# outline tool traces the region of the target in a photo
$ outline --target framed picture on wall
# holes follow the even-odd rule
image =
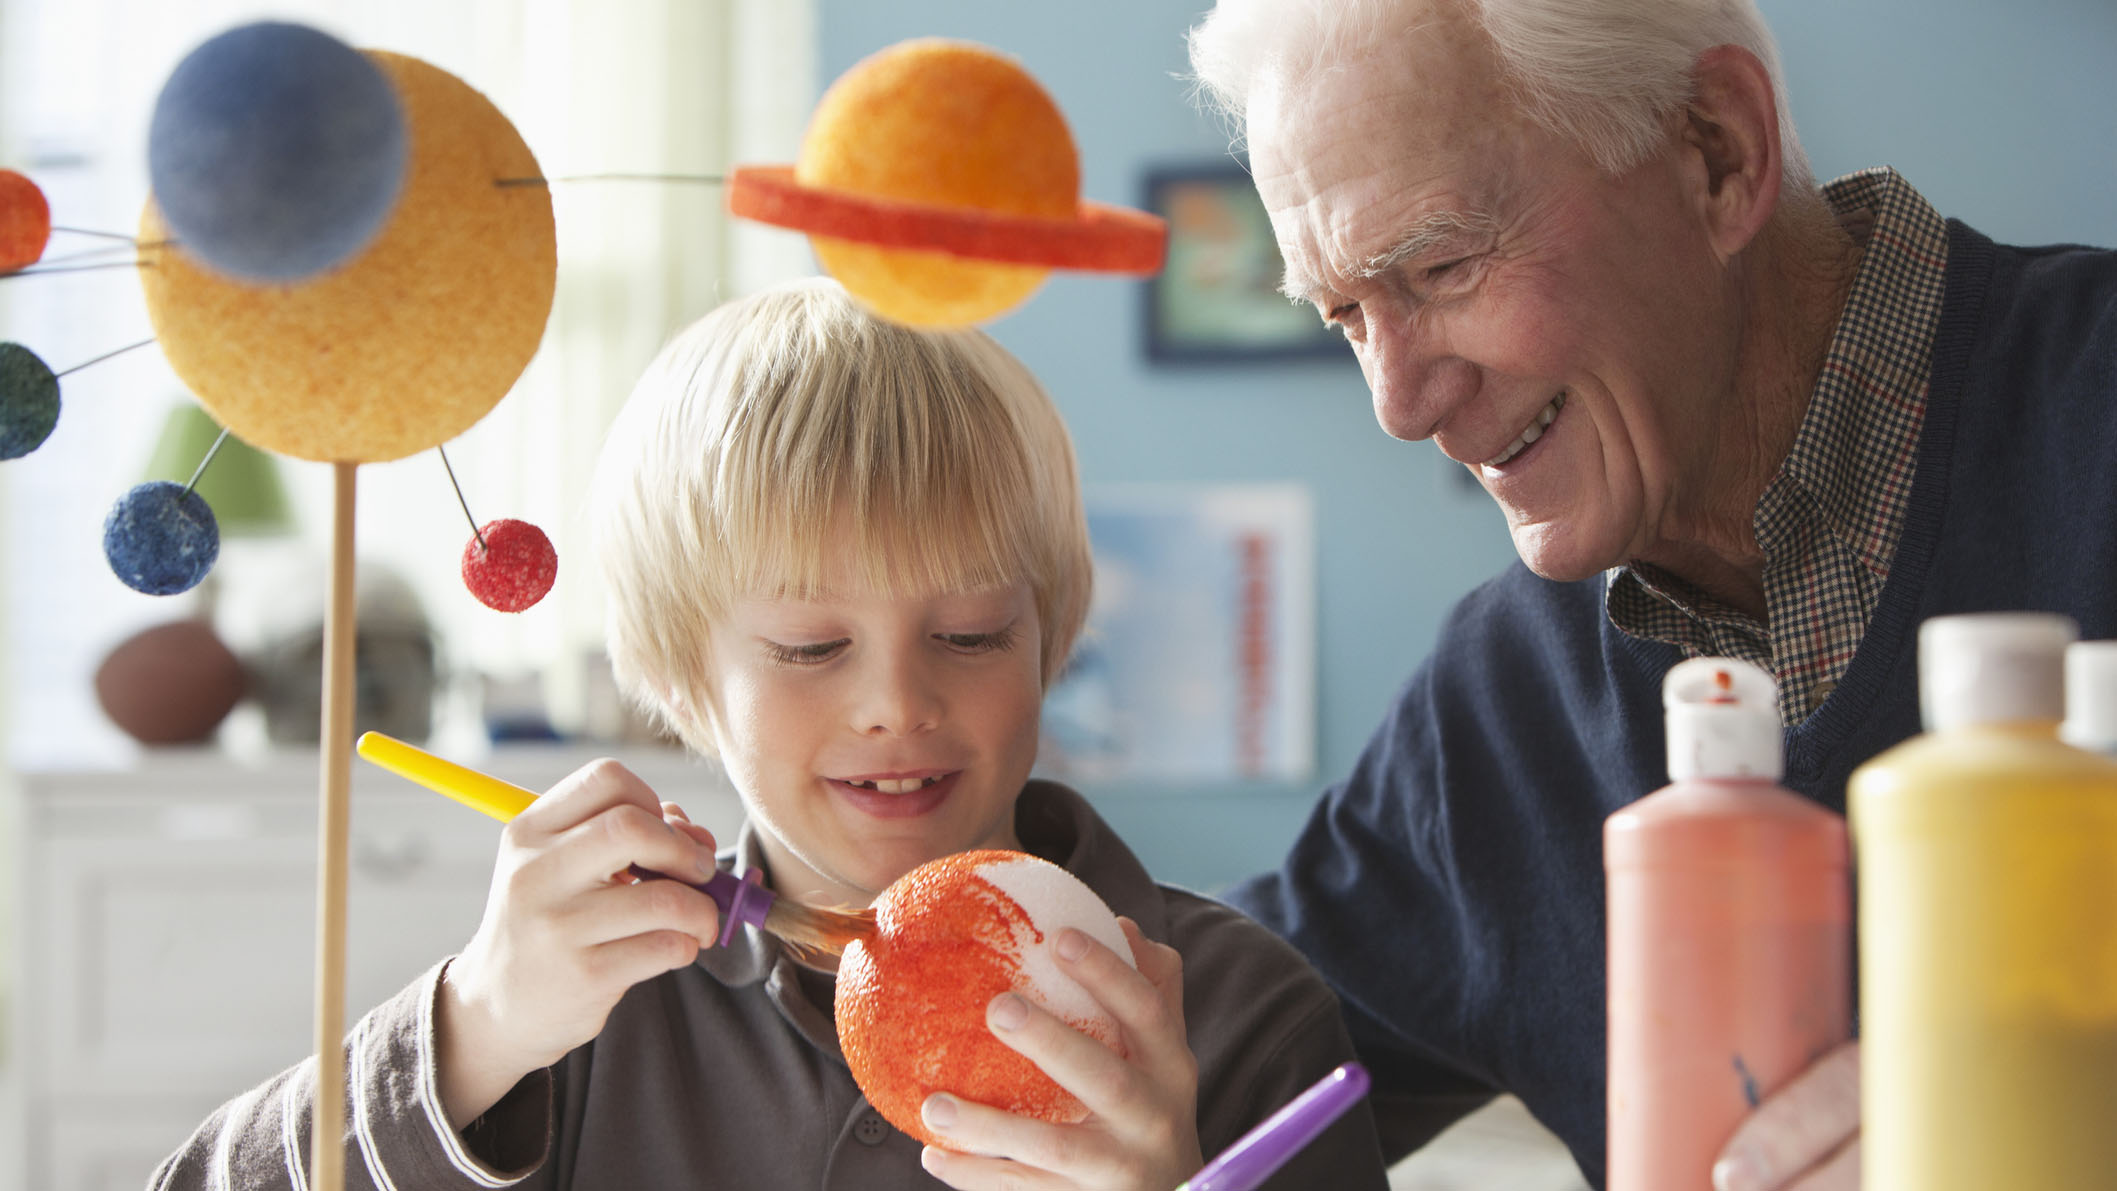
[[[1094,594],[1088,622],[1067,667],[1045,695],[1037,770],[1046,776],[1084,782],[1124,781],[1171,787],[1249,780],[1296,782],[1308,779],[1315,765],[1316,665],[1314,498],[1301,484],[1247,484],[1091,485],[1083,493],[1094,556]]]
[[[1290,302],[1279,290],[1284,268],[1266,213],[1243,164],[1225,159],[1152,169],[1147,173],[1144,206],[1169,221],[1169,242],[1166,268],[1143,286],[1145,352],[1152,363],[1199,364],[1311,358],[1354,359],[1341,333],[1321,322],[1313,309]]]

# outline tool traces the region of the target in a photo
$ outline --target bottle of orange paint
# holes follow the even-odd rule
[[[2091,649],[2067,650],[2078,630],[2064,616],[1985,613],[1929,619],[1920,627],[1918,664],[1924,733],[1873,758],[1850,778],[1850,806],[1861,874],[1860,933],[1864,1187],[1932,1191],[2104,1191],[2117,1186],[2117,762],[2060,742],[2062,665],[2075,670],[2065,738],[2098,749],[2108,742],[2106,675]]]
[[[1775,681],[1758,667],[1730,659],[1702,658],[1676,665],[1663,682],[1670,785],[1609,816],[1604,832],[1608,920],[1608,1186],[1611,1191],[1705,1191],[1719,1153],[1739,1123],[1766,1095],[1848,1037],[1851,996],[1847,835],[1842,817],[1776,784],[1784,769]]]

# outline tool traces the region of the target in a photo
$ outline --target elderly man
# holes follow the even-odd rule
[[[1522,562],[1465,598],[1347,780],[1324,796],[1281,871],[1237,888],[1235,901],[1299,945],[1341,993],[1397,1154],[1498,1089],[1518,1094],[1601,1184],[1604,1134],[1604,943],[1600,825],[1610,812],[1665,782],[1659,683],[1685,655],[1745,657],[1777,674],[1791,786],[1840,811],[1850,770],[1918,729],[1912,643],[1920,620],[1949,611],[2032,607],[2070,612],[2092,637],[2117,633],[2117,524],[2106,503],[2116,487],[2117,261],[2096,250],[2014,250],[1940,217],[1899,175],[1881,168],[1815,187],[1788,121],[1771,40],[1750,0],[1224,0],[1191,35],[1192,63],[1208,94],[1245,128],[1254,174],[1287,263],[1287,290],[1343,329],[1359,356],[1382,428],[1400,439],[1429,439],[1472,472],[1504,510]],[[1714,1176],[1721,1189],[1848,1188],[1858,1184],[1858,1048],[1849,1043],[1769,1098],[1731,1140]]]

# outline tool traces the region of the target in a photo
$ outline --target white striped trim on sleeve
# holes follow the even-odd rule
[[[303,1061],[284,1083],[281,1096],[282,1139],[283,1155],[292,1191],[307,1191],[306,1172],[307,1158],[300,1145],[300,1122],[305,1112],[313,1112],[313,1104],[305,1109],[299,1093],[305,1082],[315,1084],[317,1063],[315,1056]]]
[[[417,1049],[418,1085],[415,1098],[426,1113],[430,1125],[452,1166],[466,1178],[482,1187],[495,1189],[513,1186],[528,1175],[507,1179],[494,1176],[467,1151],[457,1130],[449,1125],[438,1091],[438,1060],[432,1049],[437,1027],[434,1018],[434,999],[441,995],[441,977],[437,975],[430,995],[422,999],[416,1045]]]
[[[398,1191],[381,1161],[374,1138],[369,1115],[368,1089],[370,1076],[367,1045],[371,1024],[371,1015],[362,1017],[356,1026],[349,1046],[351,1074],[350,1084],[353,1100],[353,1121],[356,1140],[371,1179],[378,1191]]]
[[[208,1191],[234,1191],[230,1166],[232,1142],[241,1126],[253,1112],[267,1089],[263,1085],[245,1093],[229,1104],[223,1118],[222,1128],[216,1138],[208,1170]]]

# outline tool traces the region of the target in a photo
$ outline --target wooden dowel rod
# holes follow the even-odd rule
[[[354,542],[356,463],[338,462],[334,466],[334,528],[325,629],[324,686],[322,698],[320,799],[318,827],[317,948],[315,1004],[315,1037],[318,1082],[311,1142],[310,1191],[344,1191],[345,1075],[342,1041],[345,1032],[346,926],[353,713],[355,695],[356,617]]]

